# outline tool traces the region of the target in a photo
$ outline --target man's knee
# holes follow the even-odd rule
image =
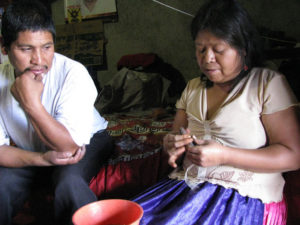
[[[70,192],[77,192],[79,188],[83,185],[87,185],[83,178],[81,176],[74,174],[70,174],[67,176],[61,177],[57,182],[55,189],[55,193],[57,194],[61,193],[62,195],[66,194],[65,195]]]
[[[21,208],[29,194],[30,191],[27,184],[23,181],[25,180],[21,178],[20,177],[18,173],[12,173],[8,170],[2,169],[0,171],[0,197],[1,195],[0,202],[1,213],[0,220],[0,224],[10,224],[10,222],[9,222],[14,214]]]
[[[0,194],[1,198],[5,196],[13,195],[15,196],[19,196],[20,193],[25,192],[26,187],[25,182],[23,182],[24,179],[18,174],[12,172],[12,173],[8,170],[1,170],[0,173]],[[23,185],[24,183],[24,187]]]
[[[98,160],[97,161],[101,164],[105,163],[112,154],[113,152],[113,147],[114,145],[113,140],[106,130],[99,133],[95,133],[91,140],[89,145],[86,146],[88,154],[92,155],[89,157],[95,158],[95,156]]]

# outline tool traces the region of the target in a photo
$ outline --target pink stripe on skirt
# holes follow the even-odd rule
[[[283,200],[281,202],[265,204],[264,216],[263,225],[286,225],[287,219],[287,205],[284,197]]]

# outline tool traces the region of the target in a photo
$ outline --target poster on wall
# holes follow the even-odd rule
[[[64,0],[64,2],[65,20],[69,23],[81,22],[82,20],[98,18],[102,19],[104,21],[111,21],[116,20],[117,16],[117,13],[116,0]]]
[[[80,23],[65,24],[56,26],[56,35],[57,33],[55,48],[57,52],[67,56],[80,62],[86,66],[97,66],[99,67],[104,66],[104,37],[103,24],[102,20],[93,20],[89,21],[84,21]]]

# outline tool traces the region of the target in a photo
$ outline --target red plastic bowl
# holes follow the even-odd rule
[[[72,218],[74,225],[138,225],[143,215],[143,211],[142,207],[138,204],[134,202],[128,200],[116,199],[111,199],[107,200],[103,200],[91,203],[84,206],[78,209],[74,214]]]

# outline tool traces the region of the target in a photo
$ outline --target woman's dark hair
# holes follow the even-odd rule
[[[254,67],[258,67],[263,65],[263,52],[260,37],[250,17],[245,9],[235,0],[209,0],[203,4],[194,18],[191,24],[191,34],[194,41],[200,31],[206,30],[227,42],[231,46],[238,50],[239,53],[244,61],[245,65],[250,69]],[[244,58],[244,53],[246,54]]]
[[[34,0],[18,0],[9,5],[5,11],[2,18],[2,24],[1,31],[3,39],[3,46],[9,49],[10,45],[17,40],[19,32],[28,31],[41,31],[39,30],[48,31],[52,34],[53,41],[55,41],[55,35],[56,37],[55,27],[50,12],[47,8],[42,2]]]

